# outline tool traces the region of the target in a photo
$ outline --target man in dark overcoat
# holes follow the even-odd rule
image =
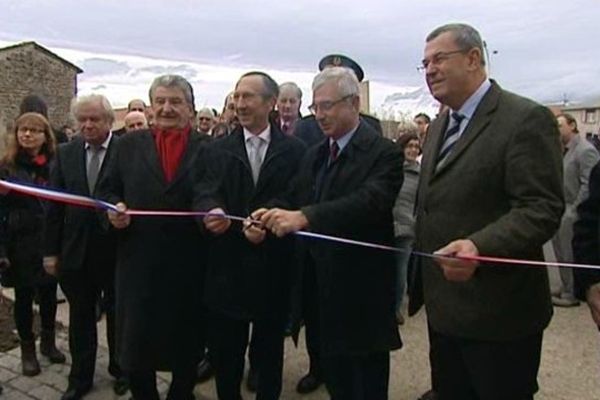
[[[392,208],[403,179],[402,167],[403,157],[399,149],[390,141],[381,137],[359,117],[360,102],[358,81],[354,73],[346,68],[334,67],[326,69],[316,76],[313,82],[313,104],[309,107],[327,138],[307,151],[293,185],[291,199],[297,209],[293,211],[275,208],[263,213],[261,218],[268,229],[279,236],[302,230],[392,246],[394,240]],[[332,399],[354,399],[371,400],[388,399],[389,352],[401,346],[394,313],[395,285],[395,256],[392,252],[313,239],[304,241],[304,252],[298,256],[315,271],[321,363],[326,385]],[[295,283],[304,283],[301,276]],[[300,297],[303,292],[301,288],[297,292]]]
[[[257,371],[257,399],[278,399],[281,391],[285,326],[289,313],[289,280],[293,247],[292,238],[280,239],[249,223],[244,224],[215,216],[206,216],[203,223],[210,236],[205,291],[205,302],[211,315],[209,342],[213,364],[216,370],[217,393],[220,399],[239,399],[245,354],[249,335],[249,323],[252,322],[254,345],[254,367]],[[278,84],[267,74],[260,72],[248,72],[237,82],[233,97],[240,126],[227,137],[213,143],[210,147],[210,156],[206,158],[206,172],[196,187],[195,208],[216,214],[223,213],[250,217],[250,212],[269,205],[275,199],[284,195],[297,169],[305,147],[300,140],[284,134],[268,117],[275,104],[278,94]]]
[[[600,162],[592,168],[589,178],[589,196],[577,207],[577,219],[574,225],[573,250],[575,263],[600,265]],[[588,303],[593,321],[600,328],[600,269],[589,269],[579,268],[573,270],[574,275],[575,291],[578,298]]]
[[[191,210],[193,197],[193,184],[200,171],[196,164],[202,156],[202,148],[208,137],[191,130],[194,100],[192,87],[183,77],[176,75],[165,75],[154,79],[149,92],[155,123],[151,129],[123,136],[102,187],[103,199],[118,204],[120,212],[109,212],[110,222],[119,230],[116,277],[117,350],[121,367],[129,373],[131,391],[135,400],[158,400],[155,378],[157,369],[171,371],[173,377],[167,398],[173,400],[192,400],[201,335],[201,299],[204,271],[204,240],[194,219],[189,217],[147,216],[132,217],[124,212],[127,208],[151,210]]]
[[[322,383],[322,378],[320,358],[320,343],[318,323],[318,312],[316,298],[315,273],[310,263],[306,263],[303,275],[304,281],[302,287],[305,293],[304,299],[306,303],[302,308],[304,313],[303,317],[305,328],[306,345],[309,358],[309,371],[299,381],[296,388],[297,392],[303,394],[309,393],[317,389]],[[325,140],[326,136],[321,128],[314,115],[310,114],[297,120],[294,124],[293,135],[305,142],[308,147],[319,144]],[[360,83],[364,77],[364,71],[358,63],[349,57],[339,54],[331,54],[322,58],[318,65],[320,71],[332,67],[342,67],[347,68],[355,74]],[[360,118],[381,135],[382,131],[381,125],[378,119],[367,114],[360,113]]]
[[[119,396],[126,392],[127,386],[115,356],[115,316],[114,275],[116,259],[116,233],[109,227],[105,215],[89,209],[52,202],[47,210],[46,243],[44,265],[58,271],[59,281],[69,303],[69,345],[72,361],[68,387],[61,400],[79,400],[92,388],[95,368],[97,348],[96,305],[103,293],[106,312],[107,339],[109,350],[109,373],[118,379],[113,387]],[[59,147],[51,170],[50,185],[54,188],[74,194],[96,197],[100,180],[106,175],[107,167],[117,147],[118,138],[111,133],[111,127],[114,121],[114,113],[108,100],[102,94],[78,97],[72,104],[72,114],[78,125],[79,134],[71,141]]]

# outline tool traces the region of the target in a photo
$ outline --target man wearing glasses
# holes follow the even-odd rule
[[[542,245],[557,231],[563,210],[562,167],[559,133],[553,116],[547,108],[502,89],[487,77],[481,36],[473,27],[463,24],[450,24],[438,28],[428,35],[421,67],[432,95],[448,109],[430,124],[425,143],[418,196],[415,251],[438,254],[435,259],[421,258],[411,293],[409,311],[412,315],[424,302],[427,311],[432,365],[436,371],[434,384],[440,399],[483,400],[507,399],[532,400],[536,391],[543,333],[552,315],[547,271],[543,268],[486,263],[440,256],[491,256],[543,261]]]
[[[198,111],[196,119],[196,127],[199,132],[211,136],[212,134],[212,129],[215,123],[215,116],[211,108],[206,107]]]
[[[323,70],[313,81],[313,103],[309,108],[327,139],[309,149],[302,163],[293,186],[291,211],[275,208],[263,213],[261,218],[267,229],[280,236],[301,230],[390,245],[394,240],[392,208],[403,179],[402,167],[403,157],[400,149],[379,135],[359,117],[359,84],[355,74],[347,68],[335,67]],[[305,265],[300,272],[313,271],[316,289],[317,327],[320,338],[320,363],[325,382],[332,399],[350,399],[379,400],[388,398],[389,352],[401,346],[394,313],[396,272],[394,253],[363,247],[341,245],[319,240],[308,240],[301,243],[304,247],[300,255]],[[301,289],[296,294],[303,293],[304,308],[309,294]],[[306,285],[306,280],[301,278],[296,281]]]
[[[308,303],[303,307],[305,326],[307,350],[309,355],[309,372],[301,378],[296,387],[297,392],[303,394],[315,391],[323,382],[319,358],[320,339],[317,319],[318,313],[315,300],[317,290],[315,280],[315,273],[311,265],[307,263],[304,275],[303,288],[305,292],[304,298]],[[293,135],[300,139],[310,147],[324,141],[326,136],[316,118],[314,111],[311,114],[296,121],[293,128]],[[344,68],[357,77],[358,83],[364,79],[364,72],[360,65],[349,57],[339,54],[330,54],[321,59],[318,66],[320,71],[333,67]],[[378,119],[368,115],[360,113],[360,119],[365,122],[380,135],[382,135],[382,129]]]

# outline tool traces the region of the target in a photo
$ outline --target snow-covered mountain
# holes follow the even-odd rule
[[[385,97],[384,102],[376,109],[379,117],[383,119],[398,120],[405,118],[411,118],[418,113],[423,112],[427,113],[432,119],[437,113],[439,108],[439,104],[431,95],[427,87],[418,87],[408,88],[404,91],[391,94]]]

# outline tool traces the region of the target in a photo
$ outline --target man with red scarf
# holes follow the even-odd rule
[[[117,213],[109,212],[109,220],[119,231],[116,278],[117,310],[117,347],[121,366],[129,375],[131,392],[135,400],[158,400],[159,396],[156,386],[156,370],[171,371],[173,376],[167,400],[192,400],[197,360],[200,351],[201,325],[201,300],[204,272],[204,243],[197,225],[192,218],[155,217],[131,217],[124,212],[128,209],[165,210],[190,210],[192,206],[192,185],[200,171],[197,165],[208,137],[191,129],[194,105],[193,90],[188,81],[177,75],[164,75],[155,79],[150,88],[149,95],[155,123],[150,130],[143,130],[123,137],[106,179],[102,185],[104,199],[117,204],[121,212]]]

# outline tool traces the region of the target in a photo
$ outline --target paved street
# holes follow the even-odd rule
[[[541,370],[539,375],[540,391],[535,400],[600,400],[600,334],[592,324],[586,305],[570,309],[557,309],[551,324],[545,335]],[[427,357],[427,342],[425,316],[423,311],[400,328],[405,345],[403,349],[392,354],[390,389],[390,400],[414,400],[429,387],[429,373]],[[6,388],[2,400],[29,399],[58,400],[67,383],[68,365],[49,365],[44,359],[41,376],[27,378],[20,375],[19,349],[0,355],[0,380]],[[303,343],[298,349],[294,348],[292,341],[288,340],[286,344],[286,356],[282,399],[324,400],[328,398],[324,388],[313,394],[302,396],[295,393],[294,388],[296,383],[307,369],[307,359]],[[86,398],[90,400],[110,400],[119,398],[112,393],[110,376],[106,373],[107,364],[107,352],[104,339],[102,339],[94,389]],[[216,400],[214,381],[196,387],[197,400]],[[65,325],[69,308],[63,303],[60,307],[59,318]],[[159,376],[159,385],[164,393],[168,383],[168,373]],[[58,344],[63,350],[67,349],[66,334],[62,333]],[[246,392],[245,399],[253,398]],[[120,399],[128,399],[127,395]]]

